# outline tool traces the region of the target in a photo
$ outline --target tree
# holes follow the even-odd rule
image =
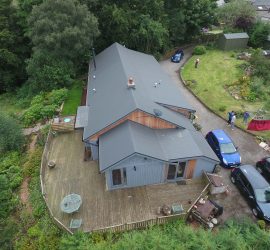
[[[216,1],[208,0],[185,0],[181,1],[173,0],[175,1],[166,0],[165,3],[166,10],[168,14],[169,31],[172,42],[176,44],[189,40],[196,35],[200,33],[201,28],[208,27],[216,22],[215,12],[217,6]]]
[[[25,65],[24,61],[27,56],[27,46],[25,43],[22,28],[19,24],[20,20],[18,16],[17,9],[13,5],[11,0],[0,0],[0,66],[0,93],[6,91],[11,90],[22,83],[26,78]]]
[[[78,1],[68,0],[46,0],[37,6],[34,6],[31,14],[28,20],[28,26],[31,27],[28,32],[28,36],[30,37],[34,47],[32,56],[28,62],[27,71],[30,77],[29,81],[30,85],[36,85],[34,89],[49,90],[67,85],[67,81],[63,83],[61,79],[70,78],[74,72],[79,72],[89,59],[90,48],[92,47],[94,38],[99,34],[97,20],[94,15],[89,12],[86,5],[82,5]],[[51,72],[55,73],[51,83],[47,83],[48,78],[47,74]],[[69,71],[73,73],[70,74],[66,73]],[[59,83],[57,79],[60,79]]]
[[[165,49],[168,39],[168,31],[165,23],[164,0],[147,0],[143,2],[138,0],[130,1],[107,1],[102,5],[93,5],[99,19],[100,28],[102,36],[98,38],[97,43],[96,42],[99,51],[110,45],[114,42],[118,42],[125,45],[130,48],[148,53],[157,54]],[[90,0],[91,3],[94,0]]]
[[[254,53],[253,52],[250,59],[250,63],[253,68],[253,76],[255,76],[259,77],[263,79],[265,85],[269,84],[270,78],[270,70],[269,72],[270,66],[270,61],[266,58],[263,55],[261,49],[257,49]],[[268,87],[269,89],[269,86]]]
[[[1,153],[12,150],[20,150],[23,145],[24,141],[24,136],[23,136],[21,127],[18,124],[16,120],[4,113],[0,112],[0,153]]]
[[[268,36],[270,33],[270,25],[268,22],[264,22],[258,21],[258,23],[257,21],[249,32],[249,36],[250,36],[249,42],[252,47],[257,48],[261,47],[262,48],[267,40]]]
[[[249,1],[243,0],[233,0],[226,4],[225,4],[218,9],[218,15],[219,21],[225,23],[225,25],[234,28],[239,28],[245,31],[246,31],[252,26],[255,21],[256,17],[256,11]]]

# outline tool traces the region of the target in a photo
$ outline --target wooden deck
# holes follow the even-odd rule
[[[110,191],[106,191],[104,175],[98,172],[98,164],[94,161],[83,161],[84,155],[84,148],[81,131],[74,131],[74,132],[59,134],[53,138],[49,147],[48,161],[54,160],[56,163],[56,167],[52,169],[46,167],[43,171],[42,176],[44,187],[44,191],[48,206],[54,217],[62,223],[68,228],[72,218],[82,219],[83,223],[81,229],[86,232],[97,230],[112,226],[154,219],[158,216],[157,211],[159,207],[165,204],[170,205],[177,203],[183,205],[186,212],[190,206],[190,201],[194,201],[198,197],[205,186],[202,180],[195,180],[189,181],[187,185],[179,185],[175,183],[148,186]],[[63,213],[60,208],[60,204],[63,198],[70,193],[80,194],[82,198],[82,205],[78,212],[71,215]]]

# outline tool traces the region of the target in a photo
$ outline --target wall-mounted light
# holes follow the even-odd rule
[[[135,165],[133,169],[134,169],[135,172],[136,170],[136,166]]]

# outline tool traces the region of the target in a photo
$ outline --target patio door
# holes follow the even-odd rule
[[[169,164],[168,172],[167,177],[168,180],[174,180],[175,179],[176,171],[176,165],[174,164]]]
[[[184,173],[186,165],[186,162],[177,162],[169,164],[169,166],[167,176],[167,180],[171,180],[180,179],[184,177]]]
[[[121,168],[123,169],[116,169],[112,170],[112,182],[113,186],[124,185],[126,184],[126,168]]]

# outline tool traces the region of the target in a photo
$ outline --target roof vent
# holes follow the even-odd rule
[[[133,78],[131,77],[129,77],[127,86],[129,87],[127,88],[131,88],[135,89],[136,86]]]
[[[158,116],[156,117],[162,116],[162,111],[161,111],[158,109],[153,109],[153,111],[155,115],[156,116]]]

